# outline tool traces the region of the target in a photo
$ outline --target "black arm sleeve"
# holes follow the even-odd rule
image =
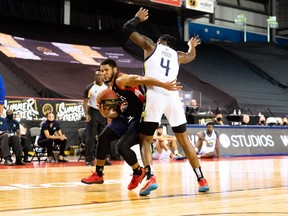
[[[140,18],[138,17],[134,17],[134,18],[126,22],[123,26],[123,32],[128,36],[129,36],[134,32],[136,31],[136,27],[140,22]]]

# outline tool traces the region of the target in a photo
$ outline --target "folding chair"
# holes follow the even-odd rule
[[[85,137],[83,136],[85,131],[85,128],[82,128],[78,129],[78,136],[80,144],[80,155],[78,161],[79,162],[81,160],[82,156],[85,156]]]
[[[38,145],[38,140],[40,135],[41,129],[40,127],[31,127],[29,130],[31,138],[32,138],[32,147],[34,154],[31,159],[32,162],[35,156],[39,163],[41,160],[42,157],[46,159],[42,159],[42,161],[46,161],[47,159],[47,157],[46,148],[42,147]]]

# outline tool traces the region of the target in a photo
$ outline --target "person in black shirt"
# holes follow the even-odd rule
[[[47,120],[43,122],[41,126],[41,130],[38,142],[38,145],[42,147],[46,147],[47,149],[47,162],[51,162],[51,158],[53,155],[53,144],[55,141],[55,145],[60,145],[60,152],[58,158],[58,162],[69,162],[63,158],[65,154],[64,152],[67,144],[67,138],[62,132],[60,128],[60,123],[55,120],[54,119],[54,115],[50,110],[46,115]]]

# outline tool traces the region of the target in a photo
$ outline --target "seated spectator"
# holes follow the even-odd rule
[[[219,135],[218,131],[215,131],[213,122],[208,122],[206,125],[206,131],[201,131],[197,133],[198,139],[195,145],[195,150],[198,156],[198,158],[213,158],[215,157],[220,158],[220,150],[219,139]]]
[[[282,118],[278,117],[277,119],[276,117],[277,122],[277,126],[283,126],[283,122]]]
[[[283,118],[282,122],[283,120],[283,126],[287,126],[288,125],[288,121],[286,117],[284,118]]]
[[[246,114],[243,114],[241,125],[249,125],[250,120],[250,116]]]
[[[266,120],[266,125],[271,126],[277,126],[277,119],[274,117],[268,117]]]
[[[7,123],[5,119],[2,117],[0,117],[0,137],[1,149],[2,155],[5,161],[4,162],[5,165],[14,165],[14,164],[11,158],[10,148],[9,143],[9,139],[10,133],[8,133]]]
[[[19,137],[20,135],[21,144],[24,155],[23,158],[25,159],[23,159],[25,163],[30,162],[28,159],[29,151],[32,150],[31,145],[27,136],[27,127],[26,129],[22,123],[21,124],[21,119],[19,114],[17,114],[15,115],[15,119],[18,123],[19,121],[19,130],[17,130],[17,133]],[[19,133],[21,134],[18,134]]]
[[[59,122],[56,121],[53,113],[50,110],[46,115],[47,119],[42,125],[40,134],[38,142],[38,145],[42,147],[46,147],[47,149],[47,162],[51,162],[52,161],[53,151],[53,144],[55,141],[55,145],[60,145],[60,152],[58,158],[58,162],[68,162],[68,161],[64,159],[64,153],[67,143],[67,137],[63,134],[62,133]]]
[[[152,146],[152,158],[155,159],[159,160],[169,158],[169,157],[173,159],[178,159],[182,157],[183,156],[179,154],[175,136],[168,135],[163,133],[163,127],[161,126],[159,126],[155,132],[154,136],[153,137],[153,141],[155,141],[151,144]],[[173,149],[174,151],[174,153],[170,150]]]
[[[197,114],[199,111],[199,107],[196,99],[192,99],[189,106],[188,104],[186,107],[186,115],[190,115]]]
[[[19,126],[19,122],[14,119],[14,115],[13,110],[9,109],[6,112],[6,118],[5,118],[7,125],[8,132],[10,133],[9,138],[9,146],[12,146],[13,153],[14,153],[16,157],[16,161],[15,164],[18,165],[25,165],[25,164],[22,160],[22,152],[21,141],[20,137],[21,137]]]
[[[259,118],[259,120],[258,125],[265,126],[266,126],[266,119],[264,115],[260,115]]]
[[[222,113],[216,113],[216,115],[212,122],[213,122],[214,125],[224,125],[223,120],[222,121],[223,117]]]

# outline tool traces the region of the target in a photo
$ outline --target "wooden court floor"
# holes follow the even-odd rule
[[[81,183],[80,179],[90,174],[94,167],[86,167],[83,161],[78,163],[76,159],[72,162],[66,163],[40,163],[34,162],[25,166],[6,166],[0,163],[0,171],[1,175],[0,182],[0,215],[18,216],[35,215],[116,215],[147,215],[151,216],[158,215],[242,215],[288,215],[288,156],[273,156],[268,157],[256,157],[224,158],[212,160],[201,160],[201,164],[204,174],[210,185],[210,191],[206,193],[198,193],[196,178],[187,160],[179,161],[164,160],[154,162],[154,168],[159,186],[158,190],[152,192],[150,196],[142,197],[138,196],[140,186],[131,192],[126,189],[131,177],[131,171],[128,165],[121,161],[112,161],[112,166],[105,166],[105,183],[101,185],[86,185]]]

